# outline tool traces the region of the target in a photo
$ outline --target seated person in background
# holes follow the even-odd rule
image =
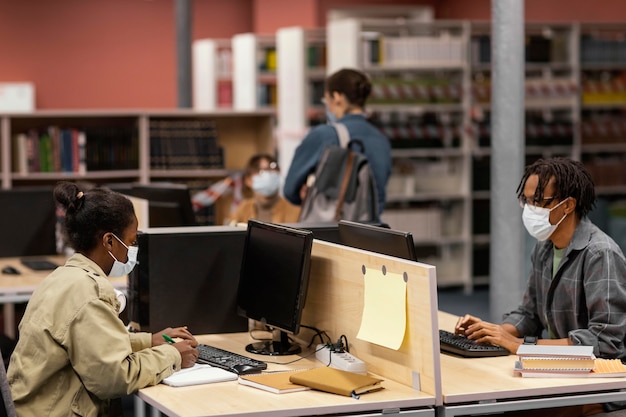
[[[221,198],[232,194],[231,213],[235,213],[234,212],[244,198],[242,188],[242,179],[240,173],[237,173],[216,182],[206,189],[196,193],[192,197],[192,205],[195,212],[197,212],[204,208],[214,205],[217,200]]]
[[[531,254],[531,269],[526,291],[521,304],[517,309],[505,315],[502,324],[493,324],[469,315],[459,318],[455,332],[482,343],[489,343],[502,346],[514,354],[523,342],[557,345],[591,345],[597,357],[626,359],[626,261],[620,247],[586,217],[595,204],[594,182],[582,163],[565,158],[555,158],[538,161],[527,167],[517,190],[517,195],[523,208],[522,219],[527,231],[538,240]],[[604,410],[597,404],[565,409],[565,414],[559,414],[553,409],[543,415],[538,409],[528,413],[533,415],[568,416],[591,415]],[[624,408],[615,404],[606,404],[605,408]],[[549,338],[536,340],[545,331]]]
[[[196,338],[184,327],[169,328],[153,335],[146,333],[129,333],[118,316],[120,304],[108,277],[120,277],[130,273],[136,262],[137,219],[131,202],[124,195],[108,190],[96,188],[82,192],[74,183],[62,182],[54,189],[54,199],[64,208],[66,237],[76,253],[67,260],[66,264],[53,271],[34,291],[19,326],[19,340],[10,361],[7,375],[18,416],[110,415],[120,403],[119,398],[147,386],[157,384],[178,369],[193,366],[198,355]],[[175,344],[166,344],[162,334],[183,339]]]
[[[266,154],[259,154],[252,157],[248,162],[243,180],[244,185],[252,190],[254,196],[244,200],[230,218],[230,223],[234,224],[252,219],[274,223],[293,223],[298,221],[300,208],[291,204],[279,195],[280,183],[279,167],[275,158]]]

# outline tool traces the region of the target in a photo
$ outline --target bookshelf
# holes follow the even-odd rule
[[[580,158],[580,134],[578,129],[580,113],[579,88],[578,26],[569,24],[534,23],[525,25],[525,158],[527,164],[541,157],[565,156],[575,158]],[[472,225],[473,279],[475,284],[489,284],[490,245],[490,190],[491,140],[490,124],[491,102],[490,96],[491,62],[490,52],[491,30],[489,23],[473,22],[471,26],[470,55],[472,84],[471,88],[472,106],[470,131],[473,138],[472,161],[472,198],[473,214]]]
[[[192,51],[193,108],[197,111],[211,111],[220,108],[233,108],[232,53],[231,39],[200,39],[193,42]]]
[[[276,34],[277,71],[278,95],[277,118],[277,132],[279,162],[282,174],[286,175],[295,150],[308,131],[310,127],[320,123],[325,123],[325,109],[321,102],[324,92],[324,82],[326,75],[326,38],[324,29],[308,29],[300,27],[288,27],[279,29]]]
[[[247,111],[264,108],[275,108],[277,101],[277,83],[276,70],[277,66],[276,47],[276,35],[262,35],[251,33],[243,33],[233,36],[232,41],[233,76],[233,109]]]
[[[250,156],[259,152],[274,153],[273,128],[273,112],[267,110],[243,111],[219,110],[208,112],[182,109],[178,110],[97,110],[37,111],[32,113],[0,114],[1,186],[5,189],[29,185],[52,184],[60,180],[86,181],[96,184],[123,182],[138,182],[144,184],[159,181],[179,182],[188,184],[191,190],[202,189],[236,171],[243,170]],[[53,169],[45,171],[34,168],[23,170],[17,162],[22,158],[16,144],[18,136],[38,131],[37,139],[49,132],[51,127],[56,127],[60,130],[74,130],[83,132],[86,138],[84,168],[83,172]],[[208,163],[197,159],[198,155],[215,155],[203,148],[198,148],[200,142],[212,142],[221,152],[218,160]],[[227,213],[228,205],[226,201],[216,207],[215,222],[221,224]],[[200,140],[195,136],[208,126],[211,133]],[[180,158],[164,160],[161,149],[166,149],[168,155]]]
[[[469,292],[473,286],[471,262],[472,244],[471,233],[472,205],[469,180],[471,176],[471,138],[465,127],[469,125],[471,106],[469,94],[463,93],[470,90],[469,42],[470,38],[469,22],[437,21],[429,22],[407,19],[343,19],[330,21],[327,26],[329,74],[343,67],[359,68],[369,74],[374,86],[367,107],[373,121],[389,138],[392,145],[393,171],[387,189],[388,196],[383,218],[392,228],[412,231],[419,260],[437,266],[438,286],[462,285]]]

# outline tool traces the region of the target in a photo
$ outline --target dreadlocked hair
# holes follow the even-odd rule
[[[581,162],[562,157],[547,159],[540,159],[526,167],[524,174],[517,188],[517,197],[520,198],[523,196],[524,187],[528,178],[533,175],[538,175],[538,185],[535,191],[534,197],[535,201],[542,201],[544,197],[544,190],[552,179],[554,179],[554,189],[555,193],[554,197],[558,200],[563,200],[569,197],[576,198],[576,214],[581,218],[585,218],[595,205],[596,198],[595,193],[595,186],[591,175]]]

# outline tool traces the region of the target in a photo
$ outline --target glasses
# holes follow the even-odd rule
[[[544,207],[548,204],[549,204],[550,201],[554,200],[556,198],[554,196],[550,197],[545,197],[540,200],[533,199],[532,201],[528,201],[526,197],[522,195],[519,199],[520,207],[524,208],[524,207],[527,203],[529,206]],[[548,203],[543,203],[545,201],[549,202]]]

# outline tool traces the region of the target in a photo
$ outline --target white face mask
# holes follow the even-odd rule
[[[252,188],[254,191],[267,197],[275,195],[278,191],[280,186],[280,178],[278,172],[274,171],[262,171],[252,177]]]
[[[522,215],[523,222],[529,234],[540,241],[544,241],[548,239],[567,216],[567,212],[555,225],[551,224],[549,219],[551,211],[555,209],[566,201],[566,199],[559,203],[554,207],[550,209],[525,204]]]
[[[112,278],[115,277],[122,277],[130,273],[133,269],[137,263],[137,259],[138,247],[134,246],[129,247],[122,242],[114,233],[113,235],[123,246],[127,248],[127,255],[128,259],[126,263],[123,263],[117,260],[113,254],[109,251],[110,256],[114,259],[114,263],[108,276]]]

